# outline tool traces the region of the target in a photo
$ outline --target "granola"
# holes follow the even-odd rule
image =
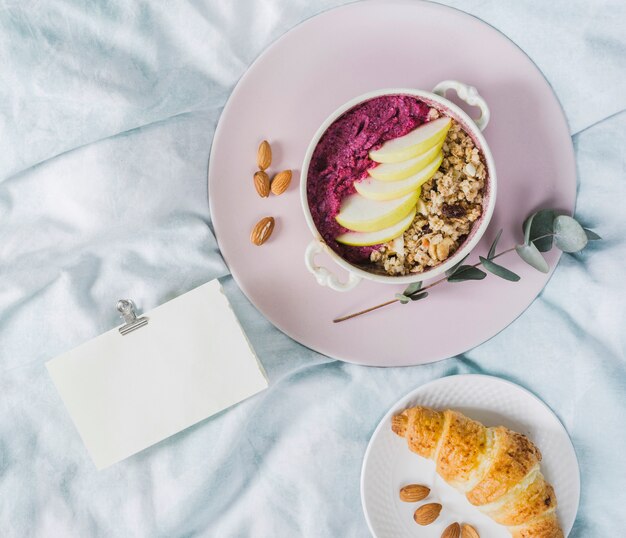
[[[444,158],[439,169],[431,179],[422,186],[418,211],[413,222],[403,235],[381,246],[370,253],[370,260],[377,269],[389,275],[399,276],[422,272],[441,263],[455,252],[470,232],[472,225],[482,214],[483,192],[487,175],[484,158],[472,139],[461,127],[457,121],[453,120],[442,149]],[[429,112],[429,119],[435,119],[440,113],[433,107]]]

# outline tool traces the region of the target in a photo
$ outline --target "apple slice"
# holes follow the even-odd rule
[[[364,197],[373,200],[392,200],[403,196],[415,190],[421,190],[421,186],[430,179],[432,178],[439,168],[443,159],[443,154],[440,152],[435,159],[418,173],[403,180],[386,182],[377,180],[372,178],[367,178],[354,184],[356,191]]]
[[[348,196],[343,200],[341,208],[335,218],[338,223],[349,230],[359,232],[372,232],[379,231],[398,223],[408,215],[416,205],[419,195],[417,191],[413,191],[403,197],[387,201],[370,200],[357,193]]]
[[[337,242],[347,245],[354,246],[370,246],[385,243],[399,237],[403,232],[409,228],[413,221],[417,210],[413,208],[410,213],[399,222],[387,228],[374,232],[349,232],[342,234],[335,238]]]
[[[417,173],[432,162],[433,160],[441,150],[445,137],[443,137],[440,142],[424,153],[419,156],[402,162],[396,163],[381,164],[373,168],[368,171],[369,175],[374,178],[381,181],[397,181],[405,179]]]
[[[381,163],[394,163],[404,161],[417,156],[423,153],[438,143],[447,133],[451,125],[451,120],[447,117],[443,117],[429,122],[422,125],[405,135],[385,142],[378,150],[370,151],[369,156],[373,161]]]

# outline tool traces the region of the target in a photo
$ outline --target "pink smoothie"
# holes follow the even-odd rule
[[[368,261],[370,252],[378,246],[360,247],[345,246],[336,242],[334,238],[347,230],[338,224],[335,219],[344,197],[355,192],[353,183],[367,177],[367,170],[377,164],[367,157],[370,150],[379,148],[385,141],[405,135],[426,121],[430,107],[415,97],[404,95],[388,95],[374,98],[352,108],[330,125],[321,138],[313,154],[307,176],[307,191],[308,201],[314,223],[327,244],[343,258],[353,263]]]

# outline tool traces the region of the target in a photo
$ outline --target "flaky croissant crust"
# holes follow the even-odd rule
[[[488,428],[458,412],[451,410],[439,411],[424,407],[413,407],[392,418],[392,430],[400,436],[406,438],[410,449],[417,454],[435,461],[438,474],[447,482],[464,494],[470,502],[497,522],[506,525],[514,538],[562,538],[563,534],[556,516],[556,498],[552,486],[546,482],[540,470],[541,453],[526,436],[503,427]]]

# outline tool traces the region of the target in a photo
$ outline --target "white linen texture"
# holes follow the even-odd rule
[[[0,0],[0,535],[4,538],[47,537],[361,537],[369,535],[360,505],[359,482],[362,458],[371,433],[388,408],[405,393],[424,382],[452,373],[486,373],[512,380],[536,393],[556,412],[572,436],[582,471],[582,498],[572,538],[611,536],[626,528],[623,506],[626,463],[621,452],[626,443],[625,282],[622,263],[626,256],[624,205],[626,198],[626,4],[621,0],[541,2],[537,1],[455,0],[444,2],[482,18],[516,42],[546,75],[564,107],[573,135],[579,171],[576,216],[604,237],[580,254],[564,257],[543,293],[516,322],[486,343],[462,355],[435,364],[408,368],[368,368],[337,362],[302,347],[273,327],[245,298],[229,276],[212,232],[207,200],[207,162],[214,130],[227,97],[248,66],[270,43],[302,20],[345,2],[341,0],[239,0],[159,1]],[[43,365],[47,360],[117,325],[115,300],[130,294],[142,310],[150,309],[218,276],[267,372],[270,389],[105,471],[97,473]]]

